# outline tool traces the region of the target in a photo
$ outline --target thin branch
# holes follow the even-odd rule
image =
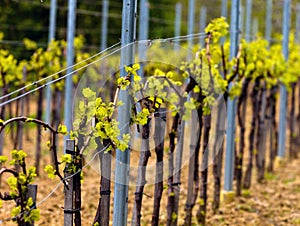
[[[2,133],[2,132],[6,126],[10,124],[10,123],[22,121],[25,122],[30,122],[43,126],[43,127],[48,129],[53,133],[57,133],[57,132],[52,126],[45,122],[41,120],[36,119],[23,116],[18,117],[12,118],[8,120],[4,121],[0,128],[0,133]]]

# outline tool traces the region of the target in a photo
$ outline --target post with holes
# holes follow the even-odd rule
[[[287,89],[285,85],[284,84],[280,84],[280,107],[279,124],[278,145],[278,158],[279,162],[285,157],[285,153],[286,133],[286,117],[287,111],[286,113],[287,99]],[[286,61],[288,60],[288,54],[289,54],[288,50],[289,36],[290,26],[291,4],[291,0],[285,0],[283,10],[284,10],[283,17],[283,44],[282,42],[283,49],[283,54]]]
[[[48,39],[48,43],[55,39],[56,21],[57,2],[57,0],[51,0],[50,11],[50,18]],[[46,89],[46,107],[47,105],[46,112],[45,121],[48,123],[50,123],[51,105],[51,85],[48,85]]]
[[[230,202],[232,199],[234,194],[233,191],[233,180],[234,158],[234,151],[235,129],[236,103],[236,99],[228,99],[227,106],[227,115],[228,121],[227,119],[226,144],[225,169],[224,182],[223,200]],[[237,53],[238,47],[238,43],[239,37],[238,39],[239,29],[239,18],[240,0],[232,0],[231,16],[230,35],[231,33],[230,42],[230,58],[235,58]],[[229,90],[232,86],[232,82],[229,86]]]
[[[72,126],[71,120],[72,114],[71,112],[72,108],[72,97],[73,89],[72,76],[71,74],[73,70],[72,66],[74,63],[74,37],[75,33],[76,17],[76,0],[69,0],[68,3],[68,21],[67,42],[67,75],[65,83],[65,103],[64,114],[65,124],[69,132]]]
[[[34,184],[30,184],[27,186],[28,190],[26,199],[29,200],[27,199],[32,198],[33,204],[34,205],[29,208],[34,208],[34,209],[36,208],[36,204],[37,190],[38,185]],[[34,222],[29,223],[28,221],[26,224],[26,226],[34,226]]]
[[[100,49],[101,51],[105,49],[107,47],[107,43],[108,25],[108,20],[109,4],[109,0],[102,0],[102,13],[101,30],[101,45]]]
[[[178,2],[177,4],[176,2],[175,13],[175,22],[174,35],[175,37],[180,36],[181,32],[181,24],[182,8],[182,4]],[[179,50],[179,46],[177,45],[179,45],[178,41],[175,41],[174,46],[174,51],[178,51]]]
[[[128,149],[124,151],[117,149],[116,152],[115,180],[114,197],[113,225],[116,226],[123,225],[127,225],[128,199],[128,190],[130,163],[130,150]],[[121,60],[120,77],[124,77],[127,74],[125,70],[124,65],[129,65],[133,63],[134,59],[134,50],[132,45],[128,45],[126,44],[132,43],[135,39],[136,15],[136,0],[123,0],[122,19],[122,26],[121,45],[126,47],[122,48],[121,53]],[[120,139],[124,133],[125,134],[129,133],[129,126],[130,110],[129,93],[125,90],[121,90],[119,94],[119,100],[123,102],[124,104],[118,107],[118,119],[120,131]]]
[[[64,205],[64,226],[72,226],[73,224],[73,197],[74,191],[73,187],[74,177],[70,177],[71,174],[69,166],[67,163],[65,170],[64,168],[64,177],[69,179],[66,179],[67,187],[65,185],[64,192],[65,196]],[[66,148],[65,153],[67,154],[71,154],[74,158],[75,150],[75,141],[73,140],[67,139],[65,144]]]

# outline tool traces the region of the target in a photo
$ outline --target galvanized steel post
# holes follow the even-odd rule
[[[128,185],[129,181],[130,159],[130,152],[129,147],[127,150],[123,151],[117,149],[116,152],[115,180],[114,197],[113,225],[118,226],[127,225],[128,199]],[[135,40],[136,14],[136,0],[123,0],[122,19],[122,28],[121,43],[123,47],[121,51],[120,76],[122,77],[126,76],[124,66],[132,63],[134,59],[134,49],[132,45],[124,47],[126,45],[133,42]],[[119,94],[119,100],[124,103],[122,106],[118,107],[118,117],[119,127],[121,132],[120,137],[124,134],[129,133],[130,104],[129,99],[129,93],[125,90],[121,90]]]
[[[222,0],[222,1],[221,16],[226,18],[227,20],[227,10],[228,12],[227,7],[227,0]],[[220,41],[222,45],[223,45],[225,41],[225,37],[222,37]]]
[[[227,16],[227,10],[228,12],[227,7],[227,0],[222,0],[222,1],[221,16],[226,18]]]
[[[300,33],[299,35],[300,29],[300,4],[297,4],[296,9],[296,25],[295,40],[298,45],[300,42],[299,37],[300,39]]]
[[[174,35],[175,37],[180,36],[181,32],[181,20],[182,8],[182,4],[180,3],[176,3],[175,12],[175,22]],[[175,41],[174,50],[175,51],[179,50],[178,41]]]
[[[195,9],[194,11],[195,7],[195,1],[193,0],[189,0],[188,11],[188,32],[187,30],[188,35],[193,34],[194,32],[194,25]],[[191,49],[193,48],[193,40],[192,38],[188,38],[188,48]]]
[[[140,0],[140,7],[139,13],[140,11],[139,20],[139,40],[146,40],[148,39],[149,23],[149,4],[148,0]],[[141,44],[138,46],[138,50],[139,60],[142,61],[146,60],[146,52],[147,48],[145,45]],[[143,73],[143,68],[141,64],[141,69],[140,71],[142,75]]]
[[[50,11],[49,21],[50,21],[49,25],[48,42],[49,44],[54,38],[55,40],[56,22],[57,2],[56,0],[51,0]],[[48,85],[46,89],[46,106],[47,106],[46,110],[45,121],[48,123],[50,123],[51,107],[51,85]]]
[[[227,120],[226,143],[225,169],[224,182],[224,191],[227,192],[232,191],[233,176],[234,162],[234,150],[235,130],[235,126],[236,104],[236,99],[228,99],[227,106],[227,116],[228,120]],[[237,52],[238,48],[239,34],[239,18],[240,0],[233,0],[231,8],[231,16],[230,33],[231,37],[230,42],[230,59],[236,57]],[[232,84],[229,84],[230,88],[232,87]]]
[[[287,111],[286,113],[287,99],[287,89],[285,85],[281,83],[280,88],[280,107],[279,124],[278,145],[278,157],[280,158],[284,158],[285,156],[286,130],[286,119]],[[288,56],[289,52],[288,50],[289,36],[290,27],[291,7],[291,0],[286,0],[284,1],[283,16],[283,44],[282,42],[283,50],[283,54],[286,61],[288,60]]]
[[[108,25],[108,20],[109,4],[109,0],[103,0],[102,3],[102,13],[101,30],[101,45],[100,49],[101,51],[105,49],[107,47],[107,43]]]
[[[252,14],[252,0],[247,0],[246,7],[246,20],[245,35],[246,41],[249,42],[251,41],[251,30]]]
[[[199,22],[200,26],[200,31],[199,31],[200,33],[204,32],[206,25],[207,12],[207,8],[204,6],[201,7],[200,18],[200,24]],[[200,38],[199,42],[200,46],[200,47],[204,47],[205,41],[205,39],[204,38]]]
[[[74,64],[74,37],[75,33],[76,17],[76,4],[77,4],[76,0],[69,0],[68,3],[68,21],[67,42],[67,66],[68,68],[67,72],[68,76],[66,77],[65,84],[65,103],[64,116],[65,122],[64,122],[69,132],[71,130],[72,126],[72,121],[71,123],[72,115],[72,100],[73,88],[72,77],[74,77],[70,74],[72,73],[73,69],[72,65]],[[70,136],[65,136],[68,137]]]
[[[265,27],[266,25],[265,32],[265,39],[270,42],[271,41],[271,37],[272,23],[272,0],[267,0],[267,5],[266,10],[267,8],[266,15],[266,23]]]

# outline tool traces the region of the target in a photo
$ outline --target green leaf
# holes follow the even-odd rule
[[[46,165],[44,171],[49,175],[47,176],[51,179],[54,179],[55,177],[56,170],[54,169],[52,165],[47,165],[47,167]]]
[[[96,97],[96,92],[93,91],[89,88],[84,88],[82,92],[83,96],[89,100],[90,99],[95,99]]]
[[[11,190],[17,190],[17,182],[18,182],[16,177],[12,176],[7,179],[7,183],[9,186]]]
[[[67,127],[64,125],[60,124],[58,127],[58,130],[57,131],[59,134],[66,135],[68,134]]]
[[[27,216],[24,216],[25,222],[27,222],[31,223],[35,221],[38,221],[40,218],[40,210],[38,209],[32,209],[31,211],[30,209],[29,216],[27,213]]]
[[[27,201],[27,205],[30,209],[32,207],[34,203],[32,197],[29,197]]]
[[[31,122],[35,119],[32,118],[27,118],[25,122]]]
[[[61,162],[66,163],[72,163],[73,159],[72,161],[72,155],[70,154],[64,154],[61,159]]]
[[[16,206],[18,207],[13,207],[11,211],[11,216],[14,217],[16,217],[19,213],[20,215],[21,210],[21,206]]]
[[[26,49],[29,50],[33,50],[37,49],[37,43],[27,38],[24,38],[23,41],[24,44]]]
[[[10,165],[12,165],[16,164],[20,165],[24,163],[25,157],[28,155],[22,150],[13,150],[11,151],[12,161],[10,161]]]
[[[0,164],[2,164],[6,162],[7,162],[8,158],[7,156],[0,156]]]
[[[24,185],[26,184],[27,180],[27,178],[25,174],[23,173],[19,173],[19,175],[17,181],[19,184]]]
[[[117,85],[121,87],[120,88],[123,90],[127,90],[125,89],[130,85],[130,81],[126,78],[125,77],[121,77],[117,79]]]
[[[148,118],[150,114],[149,110],[147,108],[143,108],[142,111],[137,114],[134,120],[135,123],[138,124],[143,125],[147,124],[148,120]]]
[[[214,43],[218,42],[221,37],[226,35],[228,32],[229,25],[228,24],[225,17],[221,17],[219,18],[213,19],[208,25],[205,29],[206,34],[207,33],[210,33],[212,37]]]

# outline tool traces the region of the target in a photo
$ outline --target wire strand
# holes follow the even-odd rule
[[[110,47],[97,53],[90,57],[75,64],[67,67],[51,75],[41,79],[37,81],[32,82],[32,83],[22,87],[5,95],[0,97],[0,101],[1,100],[12,95],[22,91],[32,86],[36,86],[37,84],[50,79],[56,75],[57,75],[74,67],[79,65],[96,57],[105,52],[110,50],[120,44],[120,42],[118,42]]]
[[[129,44],[122,46],[111,53],[93,61],[92,62],[77,69],[54,80],[52,80],[41,85],[18,96],[7,100],[1,103],[0,102],[0,107],[26,96],[43,88],[49,85],[59,81],[83,69],[112,55],[117,52],[123,48],[125,48],[128,46],[133,44],[133,43],[129,43]],[[90,57],[75,64],[65,68],[51,75],[41,79],[37,81],[32,82],[32,83],[22,87],[5,95],[0,97],[0,100],[2,100],[13,95],[22,91],[30,87],[35,86],[40,83],[46,80],[49,80],[56,75],[76,66],[77,66],[98,56],[112,49],[121,43],[119,42],[104,50],[97,53]],[[160,39],[146,40],[153,43],[160,42],[158,43],[169,42],[173,42],[182,40],[186,40],[190,38],[200,37],[204,37],[207,35],[204,33],[195,33],[197,34],[192,34],[188,35],[171,37],[171,38]],[[134,42],[134,43],[138,43],[139,41]]]
[[[31,210],[39,206],[49,199],[58,189],[63,183],[62,184],[62,180],[60,180],[56,185],[50,192],[47,196],[45,196],[42,200],[37,203],[36,203],[35,207],[32,207]],[[96,156],[105,150],[109,146],[107,145],[102,149],[94,154],[94,155],[90,161],[83,166],[81,170],[76,171],[76,172],[69,176],[64,178],[63,180],[66,180],[73,177],[79,173],[85,168],[89,165],[90,165],[92,161],[96,158]],[[3,224],[4,224],[4,222],[10,221],[14,219],[19,216],[20,216],[27,212],[25,211],[22,212],[17,215],[17,216],[0,220],[0,225]],[[126,126],[125,124],[124,126]]]

